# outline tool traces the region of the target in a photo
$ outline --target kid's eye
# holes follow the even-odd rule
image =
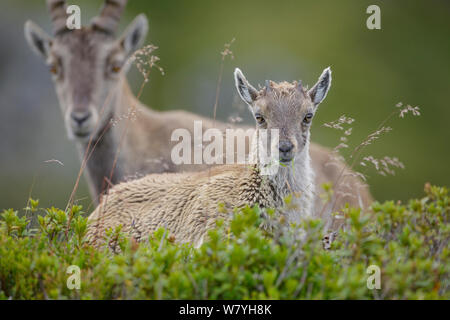
[[[255,118],[258,124],[260,124],[260,125],[265,123],[265,121],[264,116],[263,118],[260,114],[256,114],[258,115],[255,115]]]
[[[304,118],[303,121],[305,123],[310,123],[313,116],[313,114],[311,113],[307,113]]]

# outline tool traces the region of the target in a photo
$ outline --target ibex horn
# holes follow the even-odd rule
[[[110,34],[114,34],[117,29],[123,11],[127,3],[127,0],[105,0],[105,2],[101,12],[99,16],[94,17],[92,21],[92,26],[97,29]]]
[[[67,6],[65,0],[47,0],[47,5],[51,18],[53,26],[53,31],[54,35],[57,35],[62,32],[66,30],[66,25],[68,16],[66,10],[67,10]]]
[[[265,80],[265,83],[266,93],[269,93],[271,91],[271,87],[270,80]]]

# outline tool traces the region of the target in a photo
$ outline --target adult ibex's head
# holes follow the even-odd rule
[[[99,131],[111,117],[113,105],[114,96],[120,90],[115,90],[127,70],[126,60],[141,44],[147,35],[148,23],[145,15],[139,15],[119,38],[114,37],[120,18],[126,4],[127,0],[106,0],[100,15],[94,18],[90,25],[77,30],[70,30],[66,27],[67,15],[66,2],[62,0],[47,0],[47,5],[51,16],[53,27],[53,36],[49,36],[40,27],[28,20],[25,25],[25,36],[31,48],[45,59],[53,78],[54,83],[69,135],[81,139],[86,139],[93,131],[100,116]],[[104,111],[100,112],[104,104]]]
[[[285,162],[290,162],[296,155],[304,150],[305,145],[309,142],[310,128],[311,122],[319,104],[323,101],[327,94],[331,84],[331,72],[330,68],[326,68],[320,76],[318,81],[312,88],[308,90],[303,87],[300,81],[291,83],[285,82],[277,83],[267,80],[263,89],[259,90],[255,89],[246,79],[241,71],[237,68],[235,71],[235,77],[236,87],[240,96],[249,106],[257,123],[258,128],[271,129],[279,129],[279,151],[280,161]]]

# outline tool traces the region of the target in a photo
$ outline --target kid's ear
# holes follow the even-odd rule
[[[258,93],[258,92],[246,79],[242,72],[239,68],[236,68],[234,74],[235,80],[235,84],[238,92],[240,96],[243,101],[250,105],[256,100]]]
[[[30,48],[36,53],[41,56],[45,59],[48,57],[52,39],[48,34],[32,21],[28,20],[25,24],[24,29],[25,37]]]
[[[308,91],[308,93],[312,100],[315,106],[318,106],[325,98],[328,92],[331,85],[331,71],[330,67],[329,67],[324,70],[319,78],[318,82]]]

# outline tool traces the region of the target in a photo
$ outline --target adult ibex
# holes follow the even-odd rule
[[[192,134],[194,120],[201,120],[204,129],[216,127],[222,130],[227,126],[223,123],[182,111],[157,112],[141,104],[131,92],[126,77],[129,64],[125,62],[145,39],[149,23],[144,15],[138,15],[119,38],[115,37],[118,22],[126,4],[127,0],[107,0],[99,16],[95,17],[90,25],[79,30],[69,30],[66,26],[66,2],[62,0],[46,0],[53,24],[53,37],[49,36],[40,28],[29,20],[25,25],[25,36],[33,50],[45,59],[53,76],[54,83],[69,137],[75,140],[81,157],[85,156],[90,137],[92,137],[91,147],[95,146],[88,160],[85,173],[93,200],[98,204],[99,196],[105,189],[105,178],[111,177],[110,182],[114,184],[122,181],[128,176],[141,175],[149,173],[195,171],[204,169],[205,165],[194,164],[174,165],[171,159],[171,151],[176,142],[171,142],[171,133],[178,128],[187,128]],[[318,186],[325,182],[335,181],[342,171],[344,164],[339,162],[332,166],[327,165],[331,157],[330,151],[311,142],[310,151],[313,166],[316,176],[314,184]],[[359,180],[348,176],[350,188],[334,207],[338,210],[345,201],[357,206],[366,205],[370,196],[365,189],[357,188]],[[126,121],[119,121],[113,126],[109,126],[112,119],[119,119],[129,116],[131,108],[137,115],[129,127]],[[121,144],[121,151],[113,169],[115,156]],[[249,85],[249,93],[254,95],[256,90]],[[317,187],[316,202],[320,204]],[[336,186],[337,192],[341,186]]]
[[[229,214],[217,205],[221,202],[229,209],[237,207],[258,205],[263,208],[282,208],[285,196],[293,194],[291,208],[282,211],[288,222],[299,222],[302,218],[314,216],[314,176],[309,152],[311,123],[319,105],[327,95],[331,82],[331,70],[326,68],[313,88],[307,90],[298,81],[277,83],[268,81],[264,89],[258,91],[249,84],[239,69],[235,71],[236,86],[240,96],[249,106],[256,121],[256,137],[262,129],[271,131],[275,129],[279,132],[278,141],[269,133],[270,149],[277,148],[279,161],[285,165],[280,166],[273,172],[262,173],[268,162],[261,163],[257,147],[266,149],[267,143],[257,143],[252,145],[251,155],[257,164],[224,165],[202,172],[188,173],[152,174],[143,178],[114,186],[89,218],[88,240],[96,246],[102,243],[105,229],[123,226],[123,230],[139,241],[143,240],[160,227],[166,227],[177,242],[188,242],[197,246],[201,244],[208,230],[212,229],[219,218],[229,219]],[[266,155],[272,152],[261,152]]]
[[[49,36],[39,27],[29,20],[25,25],[25,35],[31,48],[45,59],[51,73],[69,137],[75,140],[80,156],[84,157],[91,136],[93,136],[91,148],[96,145],[87,163],[85,173],[93,200],[97,202],[99,196],[105,189],[105,179],[110,177],[113,184],[123,181],[125,177],[139,174],[165,172],[177,172],[187,170],[198,170],[205,167],[201,165],[174,165],[171,160],[171,149],[174,144],[170,140],[172,132],[178,128],[188,128],[192,133],[194,120],[202,120],[204,129],[212,126],[212,121],[184,111],[157,112],[141,104],[130,90],[126,77],[129,65],[126,60],[140,47],[146,36],[148,28],[147,18],[143,15],[138,15],[117,40],[115,34],[126,0],[107,0],[99,16],[95,17],[90,25],[79,30],[69,30],[66,26],[66,2],[62,0],[46,0],[53,24],[53,37]],[[127,125],[127,120],[116,121],[114,125],[110,125],[112,119],[123,119],[132,116],[130,110],[134,110],[136,115],[131,125]],[[113,170],[114,160],[122,135],[124,139],[119,157]],[[218,123],[217,127],[224,128],[223,124]]]

